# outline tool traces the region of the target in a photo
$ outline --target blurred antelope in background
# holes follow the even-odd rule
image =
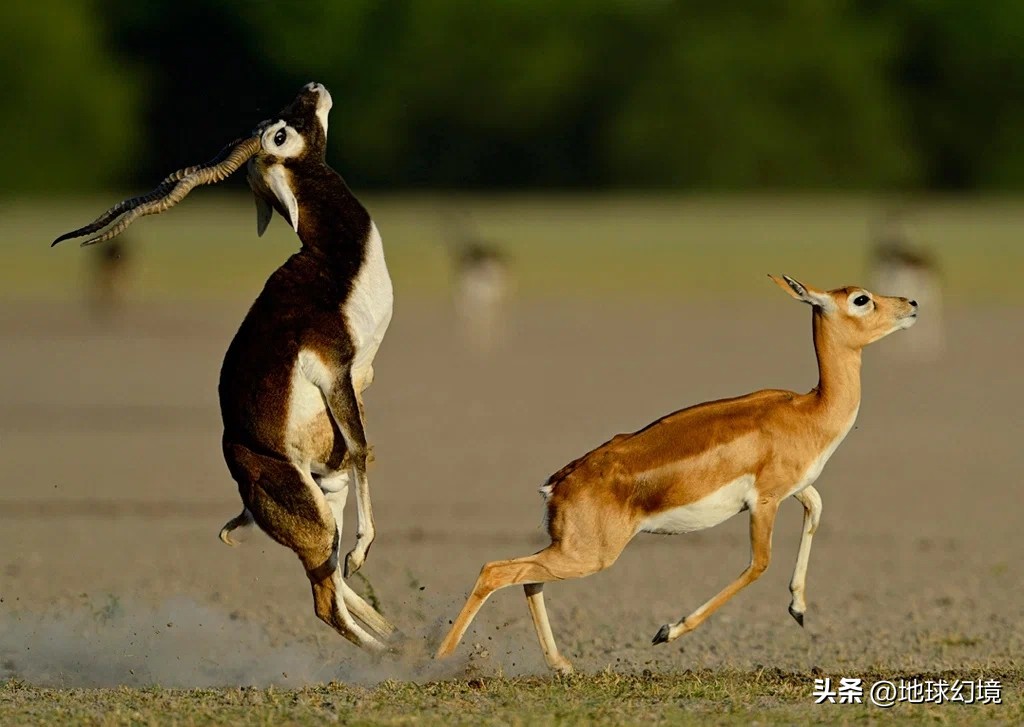
[[[487,240],[471,229],[465,219],[450,217],[447,222],[445,234],[452,266],[452,298],[460,334],[472,350],[482,354],[493,351],[505,334],[507,308],[513,282],[508,256],[497,243]]]
[[[832,454],[852,428],[860,407],[861,348],[917,321],[916,301],[876,295],[856,286],[822,291],[787,277],[770,277],[793,298],[812,305],[813,337],[820,377],[818,385],[807,394],[767,389],[740,397],[701,404],[669,415],[632,434],[621,434],[559,470],[541,487],[551,544],[534,555],[485,564],[468,599],[436,653],[439,658],[452,654],[484,602],[496,590],[516,584],[524,585],[528,605],[547,665],[562,672],[572,671],[569,661],[557,651],[543,600],[543,583],[586,576],[611,566],[638,532],[683,534],[711,527],[746,509],[750,512],[751,561],[741,575],[711,599],[679,621],[660,627],[652,642],[665,644],[696,628],[733,596],[760,576],[770,564],[773,526],[781,502],[794,496],[804,508],[802,535],[791,585],[790,613],[802,627],[805,609],[805,581],[812,539],[821,515],[821,499],[813,484]]]
[[[877,290],[902,292],[918,301],[927,316],[915,329],[886,348],[886,355],[909,362],[929,362],[940,358],[945,348],[942,278],[940,268],[936,260],[912,234],[903,215],[891,213],[875,224],[872,231],[872,245],[869,262],[870,284]]]
[[[111,315],[124,304],[127,295],[129,279],[131,275],[131,256],[124,241],[117,239],[88,255],[88,265],[87,298],[93,313],[98,317],[104,318]]]
[[[378,649],[395,628],[348,586],[344,578],[361,567],[375,535],[366,469],[369,450],[364,429],[362,393],[373,380],[373,359],[392,318],[392,287],[376,225],[342,179],[324,160],[331,96],[323,85],[311,82],[276,116],[259,124],[250,136],[231,143],[211,162],[171,173],[152,193],[118,203],[91,224],[62,236],[55,241],[91,234],[112,223],[112,228],[82,244],[92,244],[113,238],[140,216],[160,213],[180,202],[194,186],[221,181],[247,162],[248,180],[256,196],[258,234],[263,234],[275,209],[297,233],[302,246],[271,276],[242,323],[225,356],[219,384],[225,458],[245,506],[221,531],[221,540],[232,545],[231,531],[255,522],[272,538],[296,552],[311,583],[316,615],[359,646]],[[359,522],[355,546],[346,559],[344,573],[338,559],[346,492],[354,480]],[[355,622],[353,615],[363,621],[372,634]]]

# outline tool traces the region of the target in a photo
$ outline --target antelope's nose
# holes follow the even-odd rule
[[[919,307],[918,306],[918,304],[916,300],[908,300],[909,304],[915,308]]]

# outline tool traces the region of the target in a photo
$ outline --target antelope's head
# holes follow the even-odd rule
[[[884,296],[872,293],[858,286],[848,286],[828,291],[819,290],[787,276],[781,277],[770,275],[771,279],[792,297],[813,306],[816,325],[827,325],[832,339],[851,348],[858,349],[880,339],[893,332],[912,326],[917,320],[918,302],[902,297]]]
[[[169,175],[150,193],[118,202],[90,224],[57,237],[53,245],[67,239],[91,235],[110,225],[105,231],[82,242],[83,246],[103,242],[117,236],[139,217],[163,212],[179,203],[196,186],[218,183],[232,174],[248,161],[247,176],[257,200],[258,231],[262,236],[275,208],[297,232],[299,214],[291,176],[309,164],[323,165],[329,112],[332,105],[331,95],[321,83],[310,83],[303,88],[293,101],[274,117],[260,123],[249,136],[235,140],[226,146],[210,161],[178,170]]]
[[[310,83],[305,86],[295,99],[275,116],[260,123],[253,132],[259,143],[259,150],[248,160],[247,177],[256,199],[258,235],[263,234],[272,216],[272,210],[276,209],[298,233],[299,207],[295,189],[294,175],[303,173],[303,167],[324,164],[329,112],[332,106],[331,95],[321,83]]]

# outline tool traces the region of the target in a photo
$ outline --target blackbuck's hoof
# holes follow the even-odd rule
[[[550,668],[560,675],[566,676],[571,674],[574,672],[574,668],[571,663],[563,657],[556,662],[550,665]]]
[[[652,644],[668,643],[669,639],[669,636],[671,628],[669,624],[665,624],[659,630],[652,640]]]
[[[790,614],[803,629],[804,626],[804,613],[795,610],[791,604],[788,609]]]

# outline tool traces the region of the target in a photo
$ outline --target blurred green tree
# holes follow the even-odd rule
[[[170,169],[199,161],[285,104],[310,79],[325,82],[334,95],[330,140],[332,159],[355,186],[458,188],[546,187],[786,188],[1010,188],[1024,186],[1024,149],[1015,142],[1024,110],[1024,5],[1014,0],[973,3],[962,0],[778,0],[644,0],[297,0],[288,3],[245,0],[43,0],[9,4],[0,31],[0,79],[10,112],[3,120],[14,155],[0,178],[0,190],[40,190],[154,182]]]
[[[360,178],[375,184],[494,186],[856,187],[909,185],[920,179],[919,162],[904,132],[903,110],[886,84],[885,71],[893,49],[892,36],[844,3],[786,0],[758,3],[639,3],[614,0],[519,1],[507,3],[436,0],[426,3],[360,1],[344,3],[260,4],[247,17],[261,44],[284,69],[301,65],[341,92],[333,143]]]
[[[144,185],[161,179],[169,170],[201,162],[214,154],[227,142],[250,131],[257,122],[279,109],[297,89],[282,85],[279,71],[260,44],[260,39],[249,31],[245,16],[259,9],[259,3],[233,0],[98,0],[99,13],[111,29],[111,42],[118,53],[135,59],[145,67],[145,95],[141,125],[147,142],[138,149],[131,183]],[[285,34],[297,15],[275,31]],[[245,184],[232,179],[229,184]]]
[[[604,148],[617,180],[629,184],[717,188],[799,187],[899,187],[920,180],[920,162],[908,137],[899,98],[886,84],[884,73],[894,45],[891,33],[843,3],[823,3],[812,0],[774,0],[751,4],[727,0],[714,3],[670,4],[658,22],[659,36],[653,45],[660,51],[636,78],[606,131]]]
[[[992,0],[981,3],[958,0],[902,0],[896,4],[880,3],[878,10],[899,36],[890,76],[891,85],[900,91],[912,125],[912,137],[925,166],[923,183],[926,187],[952,189],[999,189],[1024,187],[1024,147],[1019,140],[1024,120],[1024,4],[1015,0]]]
[[[641,3],[575,0],[552,3],[529,0],[510,2],[356,0],[346,3],[260,4],[246,17],[263,48],[292,74],[292,82],[315,76],[331,88],[336,100],[331,141],[356,176],[369,183],[454,187],[588,184],[595,173],[593,144],[601,116],[594,107],[610,102],[601,75],[605,52],[617,43],[616,26],[644,13]]]
[[[0,138],[5,139],[5,163],[0,166],[0,192],[46,192],[92,188],[118,181],[133,159],[142,136],[138,116],[140,96],[139,74],[111,54],[93,4],[87,0],[34,0],[5,3],[0,30],[0,85],[3,89],[5,113],[0,116]]]

